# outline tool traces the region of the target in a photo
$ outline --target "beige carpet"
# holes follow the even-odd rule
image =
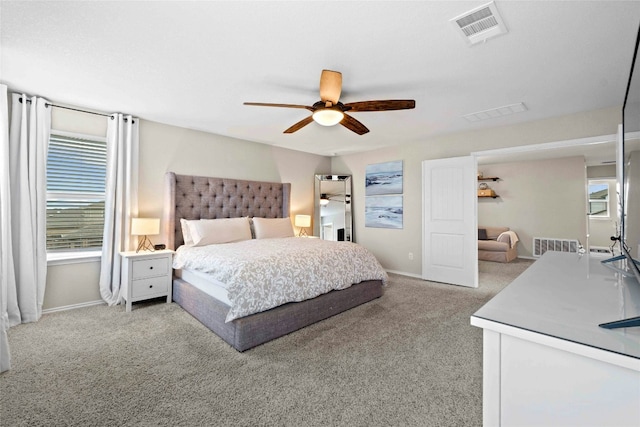
[[[13,426],[262,426],[480,426],[482,417],[482,332],[469,324],[469,316],[530,265],[532,261],[518,260],[510,264],[480,263],[480,289],[468,289],[394,275],[382,298],[248,351],[238,353],[176,305],[159,302],[136,304],[132,313],[124,313],[124,307],[97,306],[45,315],[38,323],[20,325],[9,330],[13,369],[0,375],[0,425]]]

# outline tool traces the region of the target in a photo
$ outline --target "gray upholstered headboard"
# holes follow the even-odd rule
[[[191,220],[243,217],[283,218],[289,216],[291,184],[192,176],[188,175],[178,175],[172,172],[167,172],[165,178],[165,193],[164,226],[167,239],[167,248],[175,249],[184,243],[180,222],[180,218]]]

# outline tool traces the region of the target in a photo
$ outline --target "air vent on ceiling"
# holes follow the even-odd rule
[[[493,1],[486,4],[456,17],[450,20],[460,33],[470,44],[474,44],[502,34],[507,33],[507,29]]]
[[[474,122],[510,115],[515,113],[519,113],[527,111],[527,107],[522,103],[516,103],[518,104],[513,104],[495,108],[476,112],[467,114],[461,117],[470,122]]]

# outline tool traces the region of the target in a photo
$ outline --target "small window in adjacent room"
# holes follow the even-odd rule
[[[607,218],[609,217],[609,184],[605,181],[589,180],[588,185],[588,198],[589,216]]]
[[[99,250],[102,246],[104,222],[107,148],[105,138],[67,133],[52,130],[49,145],[47,163],[47,253],[91,251]]]

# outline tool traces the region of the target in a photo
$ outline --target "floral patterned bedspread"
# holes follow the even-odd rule
[[[256,239],[239,242],[198,247],[182,246],[177,249],[172,268],[195,270],[206,273],[226,284],[231,307],[226,319],[228,321],[266,310],[286,303],[307,300],[336,289],[344,289],[356,283],[367,280],[382,280],[386,286],[389,277],[374,256],[363,247],[355,243],[327,241],[316,239],[291,237],[291,238]]]

